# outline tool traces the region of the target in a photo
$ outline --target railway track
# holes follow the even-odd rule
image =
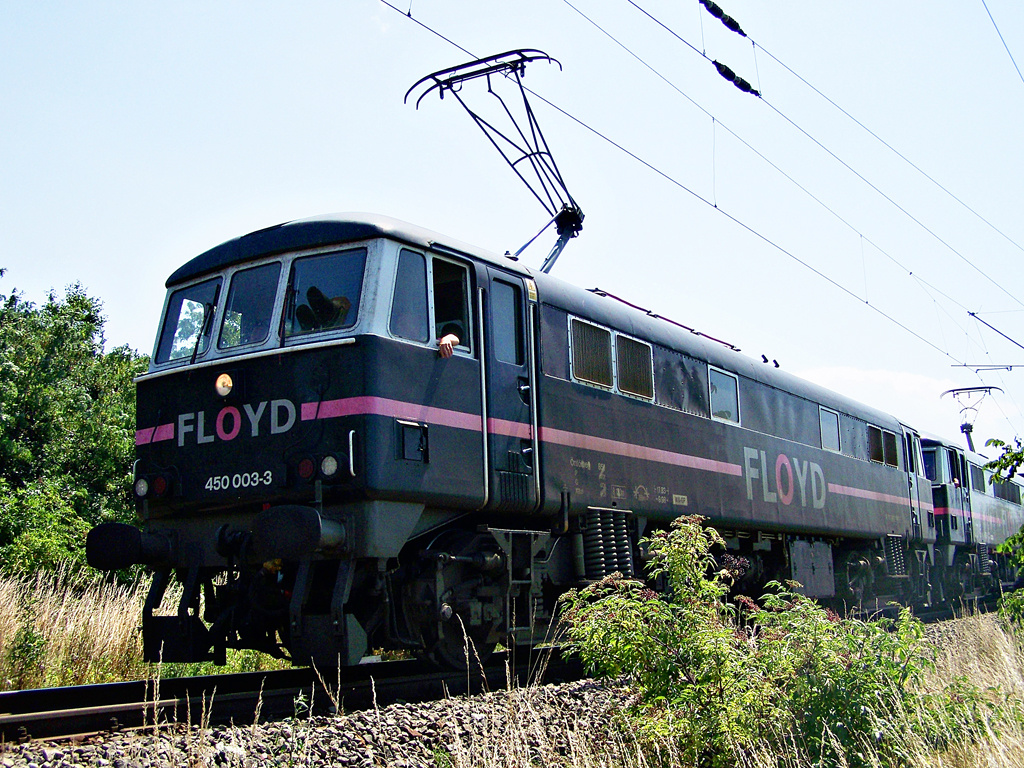
[[[310,668],[31,690],[0,693],[0,739],[4,743],[84,737],[114,731],[143,728],[161,724],[184,723],[209,725],[235,723],[240,725],[313,712],[353,711],[402,701],[411,703],[538,682],[563,682],[583,678],[582,668],[577,659],[566,659],[556,650],[537,652],[513,663],[507,654],[495,654],[486,666],[468,672],[441,671],[417,660],[368,663],[335,671],[325,680]]]

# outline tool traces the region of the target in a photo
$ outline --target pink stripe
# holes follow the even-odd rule
[[[609,453],[639,459],[652,461],[740,477],[742,473],[741,465],[717,461],[704,458],[636,445],[629,443],[546,427],[541,427],[540,436],[543,442],[564,445],[570,447]]]
[[[532,430],[530,424],[499,419],[488,418],[488,429],[489,433],[521,438],[522,439],[530,439]]]
[[[301,404],[301,417],[304,421],[355,415],[371,414],[439,424],[459,428],[481,431],[481,416],[389,399],[364,396]],[[540,434],[542,441],[572,447],[606,452],[623,456],[742,477],[742,466],[709,459],[551,428],[542,428]],[[529,424],[498,419],[488,419],[488,429],[492,433],[529,439],[531,429]]]
[[[482,418],[478,415],[384,398],[362,396],[320,402],[304,403],[301,407],[301,417],[303,421],[332,418],[355,415],[377,415],[431,423],[463,429],[478,431],[482,431]]]
[[[829,482],[828,487],[829,492],[841,495],[877,501],[904,506],[909,506],[910,502],[908,498],[857,488],[830,483]]]
[[[1008,522],[1008,521],[1002,518],[998,518],[978,513],[972,513],[971,517],[973,521],[979,521],[994,524],[1002,524]]]
[[[175,426],[173,423],[169,423],[136,431],[135,442],[136,445],[145,445],[154,442],[158,442],[174,438]]]

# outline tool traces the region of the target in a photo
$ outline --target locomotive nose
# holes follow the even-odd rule
[[[161,536],[153,534],[145,534],[137,528],[128,524],[112,522],[98,525],[88,532],[86,544],[87,563],[94,568],[107,571],[123,569],[135,564],[154,565],[170,561],[171,546],[169,541]]]

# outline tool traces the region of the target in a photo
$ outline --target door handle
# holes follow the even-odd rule
[[[517,385],[517,389],[520,397],[524,404],[529,405],[530,403],[530,396],[531,386],[527,380],[520,378]]]

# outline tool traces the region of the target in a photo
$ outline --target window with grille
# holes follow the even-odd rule
[[[616,360],[618,389],[624,393],[647,399],[653,399],[654,393],[652,350],[648,344],[622,335],[616,335]]]
[[[897,437],[894,433],[887,431],[883,431],[883,443],[884,463],[893,467],[898,467]]]
[[[879,427],[868,426],[869,457],[873,461],[880,463],[884,463],[884,452],[882,436],[882,431]]]
[[[575,379],[609,388],[613,386],[611,334],[609,330],[576,318],[571,318],[571,348],[572,374]]]
[[[987,493],[985,474],[984,470],[980,467],[970,463],[970,473],[972,489],[982,493]]]

